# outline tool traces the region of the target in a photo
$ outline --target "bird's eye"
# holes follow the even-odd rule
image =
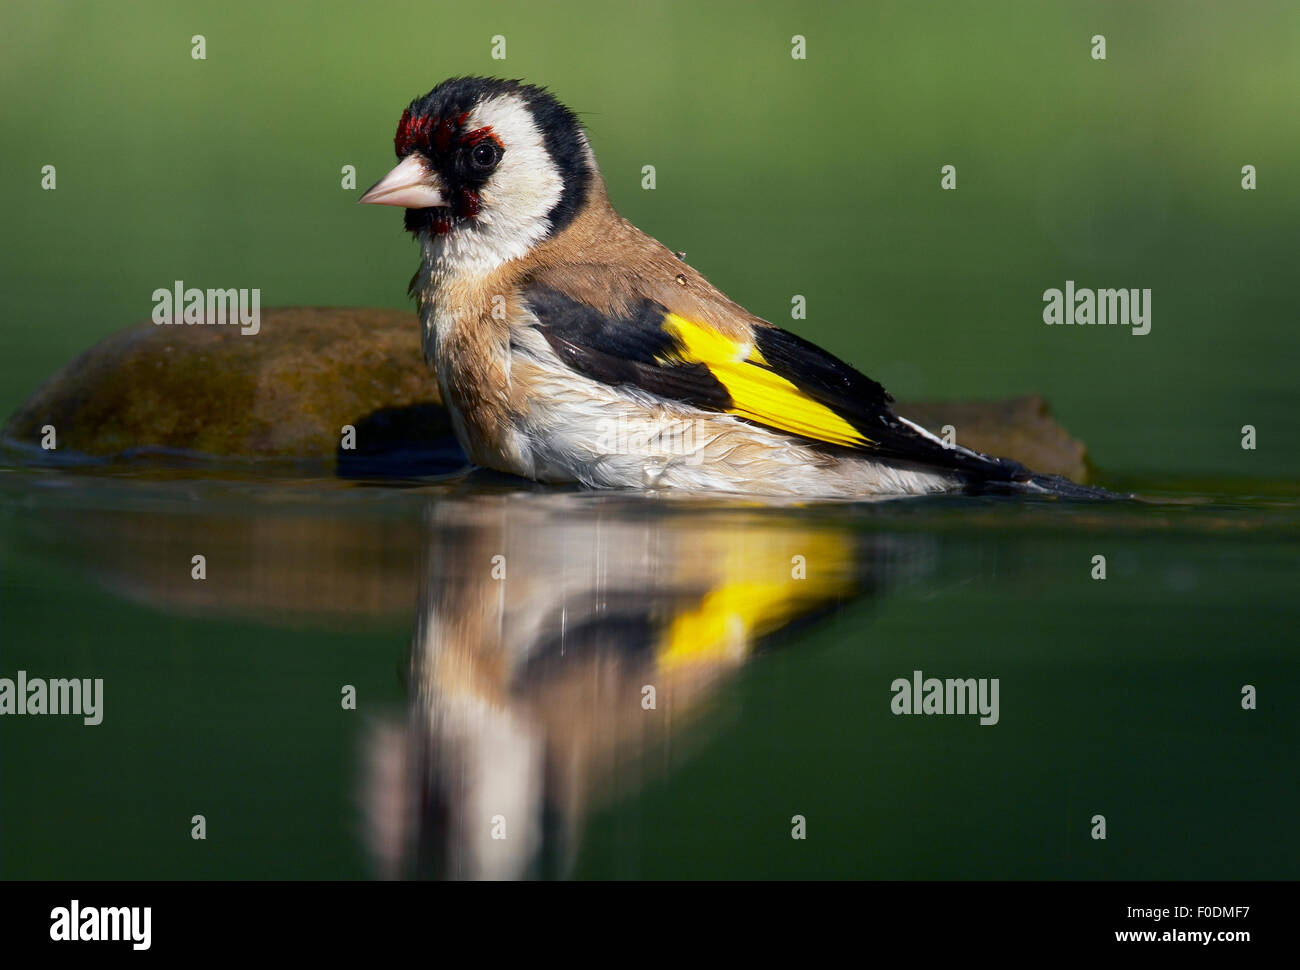
[[[477,172],[487,172],[494,168],[501,156],[501,149],[492,141],[481,141],[473,147],[470,154],[470,164]]]

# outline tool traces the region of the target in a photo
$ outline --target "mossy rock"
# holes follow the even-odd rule
[[[57,372],[11,417],[2,434],[11,443],[36,447],[47,424],[56,430],[57,453],[112,459],[183,455],[223,459],[306,460],[328,461],[389,455],[436,442],[444,449],[452,433],[434,378],[420,355],[418,319],[409,311],[338,308],[287,308],[263,311],[259,333],[245,336],[234,327],[135,325],[104,339]],[[357,428],[355,452],[339,452],[346,425]]]
[[[7,422],[2,435],[11,448],[33,459],[54,460],[72,455],[104,460],[137,460],[180,455],[201,459],[337,463],[340,474],[448,471],[463,464],[431,370],[421,355],[418,320],[411,312],[362,308],[284,308],[263,311],[259,333],[245,336],[236,327],[135,325],[102,340],[52,376]],[[1033,396],[987,402],[901,404],[898,410],[933,430],[952,424],[958,443],[981,451],[1013,458],[1037,470],[1086,480],[1085,448],[1053,419],[1043,399]],[[39,446],[46,425],[55,428],[57,450],[43,453]],[[356,450],[340,450],[344,426],[356,428]]]

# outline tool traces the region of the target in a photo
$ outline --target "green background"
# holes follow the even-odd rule
[[[359,192],[340,189],[342,165],[355,164],[361,190],[388,169],[395,121],[408,101],[454,73],[494,73],[546,84],[585,118],[615,205],[752,310],[827,345],[905,399],[994,397],[1039,390],[1106,471],[1140,474],[1292,478],[1297,470],[1295,257],[1300,223],[1300,130],[1293,122],[1300,79],[1300,7],[1290,3],[412,3],[408,4],[68,3],[8,1],[0,11],[0,82],[9,93],[0,112],[0,198],[7,223],[0,288],[0,411],[9,412],[58,366],[98,338],[149,315],[153,290],[172,285],[261,287],[263,305],[402,306],[417,254],[396,213],[355,206]],[[1042,292],[1073,278],[1080,286],[1152,288],[1152,333],[1138,338],[1123,328],[1050,328],[1041,323]],[[958,191],[939,190],[941,165],[957,166]],[[808,319],[790,321],[791,295],[807,296]],[[58,190],[40,190],[42,165],[57,165]],[[1258,427],[1258,450],[1240,449],[1241,425]],[[1242,191],[1240,168],[1256,165],[1259,189]],[[791,59],[791,35],[807,37],[807,60]],[[192,35],[206,36],[207,60],[190,59]],[[656,165],[657,189],[641,190],[641,167]],[[1107,37],[1107,60],[1090,57],[1095,33]],[[490,58],[494,35],[506,37],[506,60]]]

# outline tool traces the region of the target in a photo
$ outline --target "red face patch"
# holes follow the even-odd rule
[[[458,214],[472,219],[478,216],[481,209],[481,201],[478,193],[468,188],[462,188],[459,194],[456,209]]]
[[[485,140],[490,140],[502,148],[505,147],[491,126],[485,126],[469,132],[462,136],[461,143],[471,147]]]
[[[489,139],[503,148],[502,142],[489,125],[464,133],[464,126],[468,119],[468,113],[463,113],[453,118],[442,119],[430,116],[412,116],[409,108],[403,112],[394,139],[394,146],[397,157],[401,158],[416,150],[420,150],[441,155],[463,146],[472,146]]]
[[[409,108],[404,111],[399,123],[394,140],[394,145],[397,156],[401,158],[410,153],[421,144],[427,143],[429,135],[434,119],[427,117],[412,117]]]
[[[450,211],[444,208],[434,209],[429,225],[432,232],[436,235],[445,235],[449,233],[453,227],[454,223],[454,218]]]

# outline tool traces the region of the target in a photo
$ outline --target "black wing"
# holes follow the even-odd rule
[[[706,324],[675,314],[656,301],[644,299],[626,313],[615,317],[546,285],[534,284],[524,290],[525,301],[538,320],[537,327],[560,358],[579,373],[612,386],[633,388],[669,400],[716,412],[727,413],[826,448],[865,453],[897,462],[952,469],[999,481],[1029,477],[1019,464],[943,443],[894,413],[893,399],[881,385],[805,339],[773,326],[754,325],[750,343],[733,340]]]

